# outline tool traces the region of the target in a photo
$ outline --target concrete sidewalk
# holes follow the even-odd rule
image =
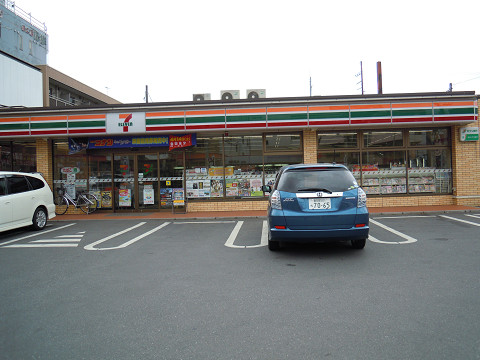
[[[157,219],[174,220],[189,219],[193,220],[218,219],[256,218],[266,218],[266,211],[254,211],[253,211],[198,212],[184,214],[167,212],[143,212],[127,213],[123,212],[117,213],[98,211],[88,215],[82,213],[77,215],[60,215],[55,217],[52,221],[93,220],[107,220],[130,219]],[[480,212],[480,207],[453,205],[437,206],[400,207],[391,207],[369,208],[370,216],[391,214],[418,215],[442,213],[463,212],[463,213],[474,212]]]

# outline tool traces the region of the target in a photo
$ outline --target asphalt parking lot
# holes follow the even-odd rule
[[[269,252],[266,246],[266,224],[264,219],[209,220],[148,220],[54,221],[41,233],[22,229],[0,234],[1,292],[0,359],[315,359],[480,359],[480,353],[480,262],[480,214],[455,213],[423,216],[371,216],[370,237],[364,250],[354,250],[347,244],[288,245],[278,252]]]

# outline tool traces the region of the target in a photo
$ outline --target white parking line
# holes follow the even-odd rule
[[[480,215],[466,214],[466,216],[477,218],[480,218]]]
[[[480,227],[480,224],[478,223],[473,222],[456,218],[444,215],[438,215],[441,217],[456,221],[469,224],[471,225],[478,226]]]
[[[234,248],[239,248],[243,249],[252,248],[256,248],[266,246],[268,243],[268,228],[267,221],[263,220],[262,230],[260,244],[256,245],[234,245],[234,243],[239,232],[244,222],[245,221],[238,221],[224,245],[227,247]]]
[[[96,248],[95,246],[108,240],[112,239],[112,238],[132,230],[136,228],[145,224],[147,222],[141,222],[141,223],[117,233],[95,242],[84,247],[84,249],[89,250],[112,250],[124,248],[151,234],[170,224],[170,222],[166,222],[159,226],[147,232],[140,235],[135,238],[115,247],[103,248]]]
[[[177,222],[172,223],[174,224],[216,224],[229,223],[233,223],[236,221],[231,220],[229,221],[191,221]]]
[[[45,231],[39,232],[29,235],[25,236],[12,240],[0,244],[0,247],[4,247],[6,245],[19,241],[29,238],[37,236],[41,236],[44,234],[48,233],[62,229],[66,228],[70,226],[75,225],[75,223],[71,223],[57,228],[51,229]],[[7,247],[13,247],[15,246],[11,245]]]
[[[15,244],[7,246],[5,247],[8,248],[38,248],[57,247],[76,247],[79,245],[77,244],[68,244],[64,243],[58,244],[54,243],[42,244],[37,244],[30,243],[26,244]]]
[[[414,218],[428,218],[437,217],[434,215],[408,215],[406,216],[387,216],[375,217],[375,219],[397,219]]]
[[[403,238],[407,240],[408,241],[396,242],[390,242],[382,241],[370,235],[368,237],[371,241],[384,244],[396,244],[396,245],[400,244],[404,244],[417,242],[417,239],[414,238],[400,232],[396,230],[378,222],[370,218],[370,222],[374,224]]]

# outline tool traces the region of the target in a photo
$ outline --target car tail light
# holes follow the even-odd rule
[[[272,209],[275,209],[282,210],[281,200],[280,193],[278,190],[276,190],[271,194],[270,201],[270,205]]]
[[[357,206],[358,208],[367,206],[366,205],[367,199],[366,194],[362,188],[358,188],[358,195]]]

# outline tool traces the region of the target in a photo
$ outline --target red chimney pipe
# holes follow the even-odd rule
[[[382,84],[382,76],[381,63],[379,60],[377,63],[377,84],[378,94],[382,94],[383,93]]]

